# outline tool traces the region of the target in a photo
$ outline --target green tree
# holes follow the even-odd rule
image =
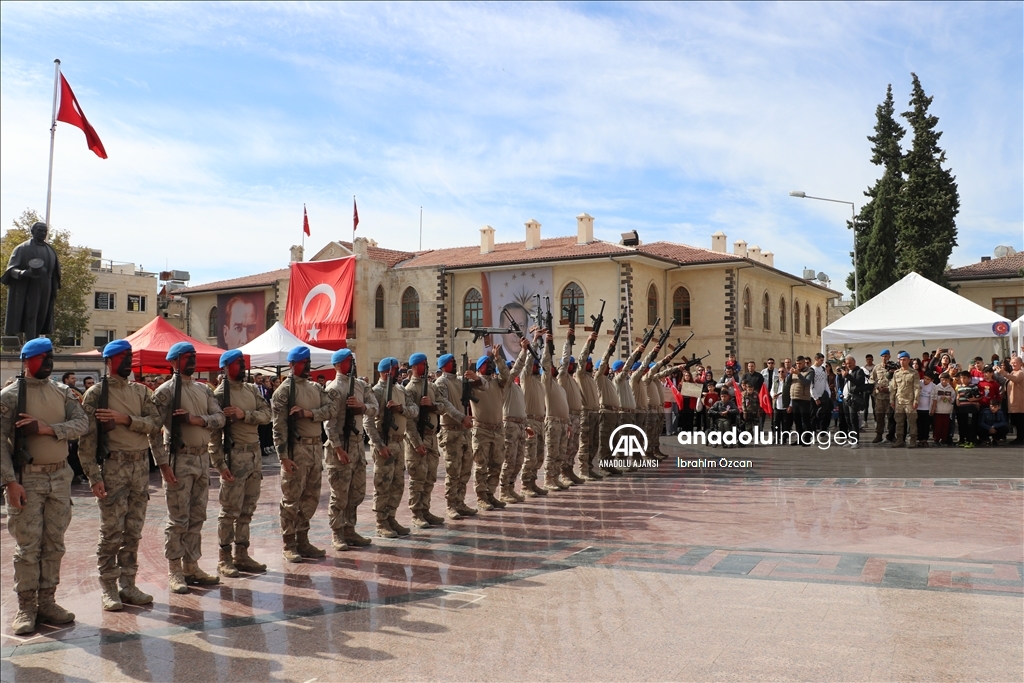
[[[883,168],[882,177],[864,193],[869,200],[861,209],[857,218],[855,232],[858,254],[859,301],[863,303],[880,293],[897,281],[896,256],[897,237],[896,220],[903,179],[901,172],[902,154],[900,143],[906,132],[895,118],[895,107],[890,83],[884,102],[876,107],[875,134],[867,138],[872,144],[872,163]],[[853,273],[847,278],[847,287],[853,289]]]
[[[945,152],[937,145],[942,133],[936,130],[939,118],[928,113],[933,98],[926,95],[916,74],[912,74],[911,109],[901,115],[908,121],[913,132],[912,147],[902,158],[902,170],[906,177],[905,185],[900,192],[900,203],[897,215],[896,269],[898,278],[912,271],[939,284],[948,285],[944,272],[953,247],[957,245],[957,230],[955,220],[959,210],[959,197],[955,176],[942,166],[946,161]]]
[[[67,231],[50,228],[47,240],[56,252],[61,268],[61,285],[55,302],[53,343],[60,350],[62,340],[86,334],[89,320],[89,308],[87,299],[97,278],[91,271],[92,258],[89,249],[71,246],[71,234]],[[0,260],[5,268],[15,246],[31,238],[31,225],[43,219],[33,210],[27,209],[13,222],[13,226],[0,239]],[[7,287],[0,285],[0,319],[6,319]]]

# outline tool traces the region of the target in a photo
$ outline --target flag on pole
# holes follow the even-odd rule
[[[359,222],[358,210],[355,197],[353,199],[354,208],[353,219],[353,233],[357,229]]]
[[[311,236],[309,224],[308,217],[305,205],[304,206],[303,231],[306,236]]]
[[[98,135],[86,118],[75,96],[63,74],[60,74],[60,104],[56,120],[68,123],[81,129],[86,137],[88,148],[101,158],[108,158],[103,145]]]

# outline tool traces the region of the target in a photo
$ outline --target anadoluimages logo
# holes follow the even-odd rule
[[[658,467],[658,460],[646,457],[649,445],[648,437],[645,431],[637,425],[630,423],[625,423],[615,428],[610,435],[608,443],[611,459],[599,461],[599,466],[604,467],[621,468]]]

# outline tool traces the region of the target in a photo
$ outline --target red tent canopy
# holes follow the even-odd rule
[[[201,342],[188,336],[171,325],[161,317],[157,317],[139,330],[125,338],[133,347],[133,369],[136,374],[168,374],[172,365],[166,359],[166,355],[171,346],[179,342],[189,342],[196,348],[196,372],[214,372],[219,370],[219,359],[225,350]],[[80,355],[99,355],[100,351],[90,351]],[[246,356],[247,366],[250,359]]]

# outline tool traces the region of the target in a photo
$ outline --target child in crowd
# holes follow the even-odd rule
[[[745,382],[742,383],[743,395],[742,401],[744,425],[744,430],[753,433],[754,426],[760,424],[760,402],[758,394]]]
[[[960,372],[960,383],[957,388],[956,408],[958,428],[960,436],[958,445],[965,448],[973,448],[977,442],[977,428],[980,399],[980,392],[972,383],[973,378],[970,371],[965,370]]]
[[[983,379],[976,384],[980,394],[979,411],[987,410],[988,406],[993,402],[1001,406],[1002,401],[1000,387],[999,383],[995,380],[993,367],[990,365],[983,367]]]
[[[952,446],[951,416],[953,412],[956,395],[956,389],[952,386],[950,374],[944,372],[940,376],[940,383],[936,386],[929,411],[933,421],[935,443],[947,446]]]
[[[709,409],[708,414],[711,421],[711,429],[723,433],[730,431],[736,424],[738,416],[738,411],[735,404],[731,398],[729,388],[723,387],[720,395],[713,405]],[[724,448],[730,447],[725,444]]]
[[[984,365],[983,359],[980,356],[973,359],[970,368],[969,366],[970,381],[972,385],[977,385],[984,377],[983,369]]]
[[[988,445],[997,446],[1000,441],[1006,438],[1009,428],[1009,424],[1001,408],[1001,404],[997,402],[993,402],[986,408],[982,409],[980,413],[979,430],[979,441],[981,445]]]
[[[709,381],[705,383],[705,388],[701,400],[704,406],[703,414],[705,417],[705,429],[708,431],[715,429],[715,424],[710,415],[710,409],[719,401],[719,394],[714,383]]]
[[[928,445],[928,441],[931,424],[931,407],[935,397],[936,387],[932,381],[932,376],[925,373],[920,381],[921,385],[921,389],[918,403],[917,416],[917,430],[918,446],[923,447]]]

